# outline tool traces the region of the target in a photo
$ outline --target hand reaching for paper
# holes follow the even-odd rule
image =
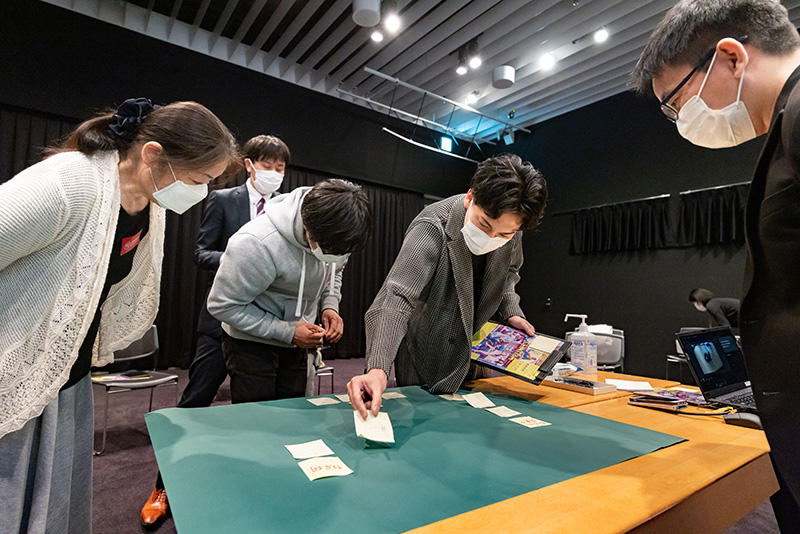
[[[347,390],[353,409],[359,412],[362,418],[366,419],[368,408],[376,417],[379,412],[381,407],[382,395],[386,389],[388,378],[385,372],[380,369],[372,369],[366,374],[353,377],[347,384]]]

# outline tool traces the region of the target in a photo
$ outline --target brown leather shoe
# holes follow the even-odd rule
[[[161,489],[155,488],[144,505],[141,511],[141,515],[142,521],[145,526],[153,526],[159,523],[162,519],[166,517],[169,511],[169,506],[165,489]]]

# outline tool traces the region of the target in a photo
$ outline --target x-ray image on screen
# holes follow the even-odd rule
[[[723,363],[713,342],[702,342],[695,345],[694,349],[694,353],[701,369],[704,374],[710,374],[722,369]]]

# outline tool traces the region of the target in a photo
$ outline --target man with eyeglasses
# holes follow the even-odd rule
[[[761,420],[772,450],[772,461],[782,489],[771,498],[781,531],[794,533],[800,524],[800,456],[796,453],[800,440],[800,83],[800,37],[788,17],[787,10],[776,0],[682,0],[668,12],[651,36],[633,73],[634,84],[641,93],[654,92],[666,117],[675,122],[680,135],[696,145],[714,149],[734,146],[767,133],[751,186],[746,215],[748,255],[740,317],[743,348]]]

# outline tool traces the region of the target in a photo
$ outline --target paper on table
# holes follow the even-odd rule
[[[476,408],[488,408],[496,405],[490,400],[481,392],[480,392],[463,395],[463,400],[467,401],[470,405]]]
[[[520,415],[521,412],[516,411],[505,406],[499,406],[487,409],[487,411],[501,417],[509,417],[513,416]]]
[[[370,411],[365,421],[358,412],[353,411],[356,435],[369,440],[377,442],[394,443],[393,429],[391,423],[388,413],[384,412],[379,412],[378,416],[373,416]]]
[[[604,382],[608,384],[616,385],[618,390],[627,391],[652,391],[653,389],[649,382],[645,381],[633,381],[613,379],[607,378]]]
[[[316,457],[320,457],[334,454],[334,452],[326,445],[322,439],[316,440],[304,443],[291,445],[285,445],[286,449],[290,452],[295,459],[304,459]]]
[[[531,428],[551,425],[551,423],[536,419],[527,415],[522,417],[515,418],[513,419],[509,419],[509,421]]]
[[[699,393],[699,392],[698,388],[694,388],[684,387],[674,386],[676,387],[667,388],[669,389],[679,391],[694,393]]]
[[[452,393],[454,394],[442,394],[438,396],[446,400],[455,401],[463,401],[464,399],[462,395],[457,393]]]
[[[318,397],[316,398],[307,398],[308,401],[316,406],[320,406],[338,404],[340,401],[334,398],[328,397]]]
[[[384,392],[382,396],[383,400],[389,399],[406,398],[406,396],[401,393],[397,392],[393,392],[392,391],[388,392]]]
[[[298,465],[311,482],[312,481],[321,478],[337,476],[344,476],[354,473],[351,469],[343,463],[341,459],[335,456],[329,457],[312,458],[298,463]]]
[[[350,402],[349,395],[347,394],[336,394],[335,397],[341,401],[344,402]]]

